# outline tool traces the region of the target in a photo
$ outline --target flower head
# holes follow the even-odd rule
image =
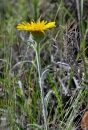
[[[30,22],[32,23],[27,23],[26,21],[21,23],[22,24],[18,24],[17,28],[21,30],[26,30],[32,32],[36,32],[43,33],[44,35],[44,31],[49,30],[47,29],[55,27],[55,22],[51,22],[47,23],[48,22],[43,20],[42,22],[38,21],[36,24],[35,21]]]

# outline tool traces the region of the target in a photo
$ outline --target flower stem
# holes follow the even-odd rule
[[[45,130],[48,130],[47,125],[47,118],[45,105],[44,100],[44,92],[42,84],[41,72],[41,68],[40,57],[40,43],[37,43],[36,52],[37,63],[38,75],[39,84],[41,95],[42,109],[42,113],[44,118]]]

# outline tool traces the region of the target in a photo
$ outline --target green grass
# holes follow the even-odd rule
[[[16,28],[17,24],[23,21],[29,21],[29,22],[33,19],[37,21],[41,15],[39,12],[39,6],[42,1],[38,0],[34,0],[30,2],[22,0],[20,1],[13,1],[13,3],[9,0],[5,4],[4,0],[2,4],[3,7],[0,16],[0,75],[0,86],[2,86],[4,95],[2,96],[1,91],[0,94],[0,126],[3,125],[3,130],[4,130],[4,125],[10,130],[26,130],[28,126],[31,130],[44,130],[44,122],[42,113],[41,94],[39,85],[38,76],[34,64],[36,64],[36,59],[35,55],[33,51],[28,44],[26,37],[23,42],[20,36],[24,37],[27,32],[19,32]],[[72,22],[75,18],[68,10],[64,5],[63,0],[61,0],[56,11],[56,14],[50,14],[50,18],[52,15],[52,19],[56,21],[56,27],[50,31],[45,36],[45,40],[41,42],[41,49],[40,47],[41,57],[42,73],[45,72],[42,78],[43,78],[44,99],[46,106],[47,120],[48,130],[73,130],[73,127],[77,127],[81,124],[76,121],[74,123],[74,120],[80,112],[78,111],[83,111],[88,108],[88,93],[87,89],[88,85],[85,82],[87,79],[88,72],[81,69],[80,72],[81,74],[78,73],[78,63],[74,68],[74,65],[70,64],[71,70],[69,71],[66,70],[66,65],[63,70],[63,65],[56,65],[57,62],[65,63],[63,54],[64,52],[64,45],[66,41],[64,36],[69,35],[67,28],[71,20]],[[87,68],[88,64],[86,64],[85,58],[87,58],[86,52],[86,48],[87,44],[85,37],[87,37],[88,29],[88,21],[85,28],[83,17],[83,1],[81,0],[81,28],[82,34],[81,45],[79,48],[79,52],[74,62],[77,63],[80,58],[83,61],[82,66],[83,68]],[[71,93],[71,88],[75,88],[72,80],[75,76],[77,82],[76,87],[80,86],[80,88],[76,88],[70,96],[64,94],[63,88]],[[47,13],[43,19],[47,20],[49,15],[47,10]],[[69,16],[67,21],[65,21],[66,14]],[[69,47],[67,47],[67,53],[69,53]],[[29,57],[32,57],[33,65],[31,61]],[[2,117],[6,119],[6,121],[3,121]],[[52,61],[52,57],[54,58],[54,62]],[[53,9],[52,3],[51,5],[52,9]],[[48,61],[48,55],[50,58]],[[68,66],[70,63],[67,62]],[[4,13],[2,12],[4,8]],[[59,19],[57,18],[59,15]],[[51,21],[51,19],[48,20]],[[72,41],[69,42],[72,43]],[[84,106],[84,108],[81,107]],[[83,75],[84,72],[84,77]]]

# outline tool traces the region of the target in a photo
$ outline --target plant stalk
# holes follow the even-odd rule
[[[44,100],[44,92],[42,84],[41,72],[41,68],[40,57],[40,43],[37,43],[36,52],[37,68],[38,70],[38,76],[39,84],[41,95],[42,108],[42,112],[44,119],[44,124],[45,130],[48,130],[47,125],[47,118],[45,105]]]

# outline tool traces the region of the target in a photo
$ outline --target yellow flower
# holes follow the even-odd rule
[[[47,23],[48,22],[43,20],[42,22],[38,21],[36,24],[35,21],[30,22],[32,23],[27,23],[26,21],[21,23],[22,24],[18,24],[17,28],[21,30],[26,30],[32,32],[40,32],[41,34],[41,31],[44,35],[44,31],[49,30],[47,29],[55,27],[55,22],[51,22]]]

